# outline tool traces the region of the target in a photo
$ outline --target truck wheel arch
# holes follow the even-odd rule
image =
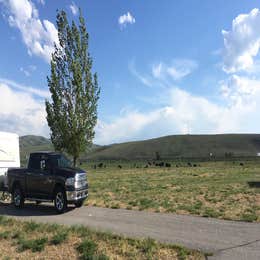
[[[53,190],[52,195],[52,196],[54,200],[55,193],[58,188],[60,188],[64,190],[65,193],[65,189],[64,185],[63,185],[60,183],[56,183]]]

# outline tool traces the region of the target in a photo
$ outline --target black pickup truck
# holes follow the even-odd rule
[[[36,201],[37,204],[43,201],[46,202],[53,202],[57,212],[62,214],[66,209],[68,204],[75,204],[76,207],[81,207],[84,201],[88,196],[88,185],[86,172],[78,168],[72,167],[70,161],[62,154],[54,152],[37,152],[32,154],[31,152],[28,164],[28,168],[17,168],[9,169],[7,173],[8,190],[12,195],[12,199],[15,206],[19,208],[23,207],[25,200],[29,200]]]

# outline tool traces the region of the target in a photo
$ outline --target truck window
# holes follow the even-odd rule
[[[41,168],[40,159],[40,155],[36,154],[31,154],[30,157],[28,167],[30,169],[40,170]]]
[[[55,168],[56,167],[62,168],[71,167],[71,163],[69,159],[68,159],[63,155],[55,155],[51,157],[52,164]]]

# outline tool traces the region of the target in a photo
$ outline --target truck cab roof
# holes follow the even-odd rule
[[[61,155],[61,153],[60,152],[48,151],[36,151],[38,152],[33,152],[29,154],[32,155],[37,155],[35,154],[40,155],[38,154],[45,155]]]

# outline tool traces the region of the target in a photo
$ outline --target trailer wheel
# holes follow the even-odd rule
[[[19,185],[15,186],[15,187],[12,194],[12,200],[14,204],[14,206],[18,208],[22,208],[24,205],[24,197],[21,189]]]

